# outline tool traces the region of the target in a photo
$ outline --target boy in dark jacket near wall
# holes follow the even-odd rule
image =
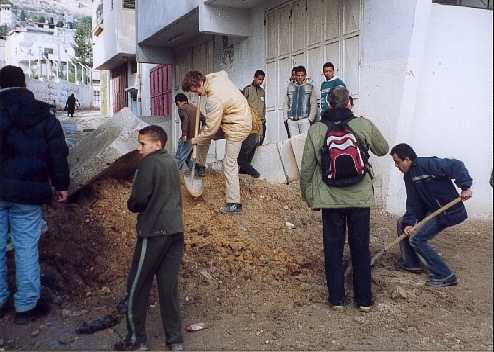
[[[10,229],[15,252],[16,272],[16,291],[14,298],[16,324],[25,324],[48,313],[50,308],[46,301],[40,298],[40,269],[38,257],[38,246],[42,225],[42,204],[51,203],[54,194],[56,201],[63,202],[67,201],[69,181],[69,169],[67,161],[68,150],[62,128],[50,105],[35,99],[33,93],[26,88],[25,76],[21,68],[13,66],[5,66],[0,71],[0,287],[0,318],[5,313],[10,292],[7,284],[6,247]]]
[[[404,179],[407,195],[405,215],[399,220],[398,227],[399,235],[403,232],[411,236],[408,241],[404,240],[400,243],[400,247],[402,256],[401,265],[405,270],[415,272],[421,271],[420,263],[423,262],[430,275],[426,285],[433,287],[443,287],[457,284],[457,277],[448,267],[428,242],[446,228],[463,222],[467,217],[467,212],[462,202],[458,204],[425,224],[417,233],[413,233],[413,226],[427,215],[458,197],[458,193],[451,180],[452,178],[461,192],[460,196],[464,200],[471,198],[472,194],[471,188],[472,180],[462,161],[451,159],[442,159],[435,157],[418,157],[412,148],[405,143],[394,146],[390,153],[397,167],[404,175]]]
[[[191,160],[191,156],[193,148],[192,143],[192,139],[194,136],[196,119],[197,107],[189,103],[187,96],[182,93],[178,93],[175,97],[175,103],[177,107],[179,117],[181,121],[181,131],[182,133],[178,143],[178,147],[176,153],[176,160],[179,171],[182,168],[184,163],[191,169],[193,164]],[[205,171],[205,166],[200,165],[196,165],[197,173],[204,177]],[[202,122],[206,121],[204,115],[200,112],[200,121]]]
[[[127,321],[128,333],[127,338],[114,346],[115,350],[144,350],[148,349],[145,325],[149,294],[154,276],[157,276],[161,316],[167,343],[172,350],[182,350],[183,337],[177,292],[178,274],[184,250],[184,233],[179,173],[174,158],[164,150],[167,139],[166,133],[161,127],[152,125],[139,130],[139,152],[142,159],[135,176],[131,195],[128,201],[128,209],[137,214],[137,242],[127,284],[128,302]]]

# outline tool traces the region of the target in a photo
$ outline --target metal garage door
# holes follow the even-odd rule
[[[303,65],[307,68],[307,73],[315,85],[319,97],[320,85],[324,78],[322,74],[322,65],[327,61],[332,61],[336,68],[337,75],[344,80],[352,95],[358,99],[359,89],[359,41],[361,4],[360,0],[296,0],[270,10],[266,14],[266,82],[268,134],[267,138],[268,142],[278,141],[287,138],[282,119],[283,103],[292,66]]]

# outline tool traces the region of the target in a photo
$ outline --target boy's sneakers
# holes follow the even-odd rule
[[[424,271],[425,270],[421,267],[413,267],[405,265],[405,263],[400,259],[398,263],[398,268],[401,270],[413,273],[423,273]]]
[[[125,339],[114,344],[113,349],[116,351],[148,351],[150,350],[148,346],[145,342],[140,342],[132,343],[129,339]]]
[[[239,168],[239,174],[245,174],[249,175],[254,178],[258,178],[260,177],[260,173],[253,167],[249,164]]]
[[[228,214],[240,213],[242,209],[242,205],[238,203],[225,203],[227,204],[219,209],[219,210],[221,213]]]
[[[371,306],[358,306],[359,311],[363,313],[369,313],[371,310]]]
[[[51,305],[42,298],[38,300],[38,301],[35,307],[28,311],[24,312],[16,312],[14,320],[14,323],[18,325],[25,325],[33,321],[48,315],[51,310]]]
[[[169,347],[170,350],[173,351],[184,351],[184,349],[183,344],[177,343],[175,344],[171,344]]]
[[[440,288],[450,286],[454,286],[458,284],[457,278],[455,274],[451,274],[450,276],[442,279],[436,279],[432,278],[428,280],[425,284],[427,286],[434,288]]]

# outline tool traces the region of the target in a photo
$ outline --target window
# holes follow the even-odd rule
[[[96,20],[97,24],[102,25],[103,23],[103,3],[102,1],[98,4],[96,12]]]
[[[433,3],[439,3],[445,5],[461,6],[488,9],[492,10],[493,8],[494,0],[433,0]]]
[[[123,8],[131,9],[135,9],[135,0],[123,0]]]

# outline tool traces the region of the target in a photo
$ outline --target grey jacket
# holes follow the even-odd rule
[[[314,90],[314,86],[310,83],[306,82],[306,83],[299,85],[295,83],[289,83],[285,99],[286,119],[297,120],[308,118],[311,122],[315,121],[317,110],[317,98]]]

